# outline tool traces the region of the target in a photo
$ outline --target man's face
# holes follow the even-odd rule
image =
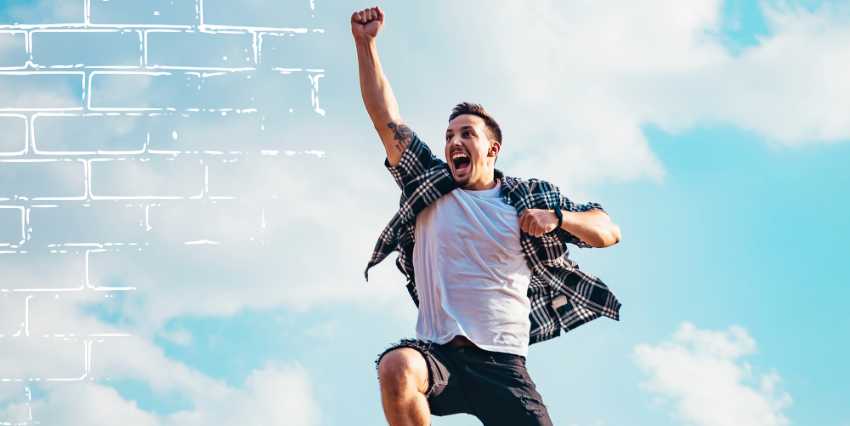
[[[484,180],[492,176],[496,157],[500,148],[499,142],[489,140],[485,121],[476,115],[464,114],[451,120],[446,132],[445,158],[448,163],[454,179],[461,187],[473,189],[486,189]]]

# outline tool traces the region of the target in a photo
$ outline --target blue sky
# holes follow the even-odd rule
[[[693,2],[545,2],[522,6],[517,3],[379,2],[388,18],[378,42],[382,63],[399,101],[402,116],[439,155],[448,112],[459,100],[482,102],[500,122],[505,136],[499,167],[510,175],[550,179],[577,201],[599,201],[623,230],[623,242],[611,248],[571,251],[583,269],[603,278],[623,302],[620,323],[601,318],[559,338],[530,347],[528,367],[557,425],[850,425],[848,320],[843,314],[850,278],[841,244],[850,236],[847,218],[850,146],[848,55],[850,9],[842,2],[773,2],[700,0]],[[399,193],[382,164],[385,155],[361,102],[348,20],[352,11],[372,4],[315,1],[314,17],[298,14],[299,25],[324,31],[286,51],[285,60],[324,70],[320,83],[321,115],[277,91],[278,75],[257,74],[269,93],[255,100],[264,122],[262,132],[209,119],[208,141],[244,144],[245,151],[273,148],[298,151],[294,156],[238,170],[227,184],[245,190],[244,200],[267,202],[266,244],[260,248],[232,236],[246,229],[241,222],[211,224],[203,232],[231,229],[213,262],[151,230],[154,269],[137,266],[92,269],[93,276],[115,283],[133,282],[139,288],[108,305],[86,304],[48,316],[54,323],[97,324],[134,335],[110,358],[108,380],[93,381],[76,393],[72,384],[33,385],[33,418],[75,424],[117,421],[127,424],[202,424],[210,418],[300,425],[383,424],[373,360],[388,344],[414,334],[416,312],[390,259],[371,271],[367,284],[361,274],[379,232],[393,214]],[[38,15],[48,22],[63,16],[49,0],[0,11],[4,23]],[[266,23],[280,11],[276,2],[251,0],[236,20]],[[192,88],[125,88],[132,96],[194,99]],[[140,168],[138,182],[173,182],[183,175]],[[0,421],[15,414],[15,389],[0,391]],[[63,278],[22,267],[7,275],[40,282]],[[434,419],[434,425],[478,424],[464,415]],[[236,86],[219,88],[234,100],[243,95]],[[99,407],[110,414],[94,421],[88,414]],[[17,94],[39,88],[4,88]],[[281,194],[269,201],[266,190]]]

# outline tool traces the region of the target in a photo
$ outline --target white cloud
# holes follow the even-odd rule
[[[678,2],[658,0],[649,2],[607,1],[508,3],[488,10],[487,17],[471,20],[463,10],[448,16],[447,29],[462,32],[471,57],[488,60],[495,78],[505,80],[504,90],[515,112],[535,118],[525,123],[510,123],[508,146],[533,153],[517,167],[524,172],[549,176],[574,186],[606,179],[662,178],[665,172],[642,134],[641,127],[652,124],[675,133],[701,125],[725,124],[751,130],[768,140],[789,145],[850,139],[850,88],[850,54],[845,47],[850,43],[850,9],[827,2],[814,11],[789,6],[784,2],[766,2],[761,4],[771,33],[739,54],[723,46],[721,0]]]
[[[220,387],[205,393],[192,393],[192,408],[170,414],[160,414],[144,410],[134,401],[126,399],[111,387],[99,383],[89,382],[49,384],[45,386],[46,397],[31,402],[13,404],[0,411],[0,421],[26,422],[31,409],[32,420],[44,424],[75,424],[91,426],[123,425],[130,426],[185,426],[219,424],[242,424],[249,425],[276,424],[292,426],[308,426],[318,424],[320,417],[320,411],[314,399],[309,377],[304,369],[296,366],[268,366],[254,371],[247,379],[243,388]]]
[[[486,9],[491,16],[480,15],[481,4],[457,3],[441,23],[455,30],[472,27],[480,40],[470,44],[477,57],[498,57],[493,68],[512,102],[505,111],[539,111],[537,119],[522,123],[505,121],[510,152],[532,152],[511,169],[511,174],[540,176],[573,188],[602,179],[662,178],[665,172],[641,132],[642,125],[655,124],[670,131],[681,131],[702,123],[720,122],[740,126],[787,145],[850,138],[850,81],[843,70],[850,69],[850,32],[846,13],[828,5],[815,12],[772,6],[765,8],[772,33],[757,45],[733,56],[712,33],[720,27],[720,0],[630,2],[624,1],[510,2]],[[110,284],[137,286],[120,312],[133,320],[130,325],[107,326],[77,312],[72,305],[39,315],[42,323],[61,324],[77,331],[102,325],[104,331],[137,333],[112,347],[95,346],[93,362],[102,374],[145,381],[158,396],[176,392],[190,400],[193,409],[165,416],[143,410],[108,387],[95,383],[49,387],[46,398],[32,403],[43,424],[54,418],[70,424],[139,424],[284,423],[298,426],[318,423],[319,414],[306,372],[298,366],[268,366],[251,374],[242,388],[235,388],[166,357],[151,339],[157,334],[179,344],[191,344],[192,335],[182,331],[159,333],[164,321],[184,315],[228,315],[243,309],[282,306],[298,309],[337,303],[368,304],[413,322],[416,316],[390,256],[373,274],[366,288],[361,273],[377,234],[393,212],[396,189],[378,161],[361,166],[365,150],[381,152],[380,145],[362,113],[360,117],[365,133],[333,122],[310,128],[280,126],[280,148],[315,142],[315,148],[333,147],[314,169],[282,168],[250,168],[232,178],[251,190],[246,198],[259,198],[270,184],[286,190],[270,207],[278,214],[269,218],[268,248],[227,250],[226,261],[206,264],[156,245],[164,260],[158,269],[129,264]],[[778,374],[766,374],[752,386],[750,367],[739,360],[755,351],[755,342],[742,328],[707,332],[686,324],[666,343],[636,347],[637,362],[651,375],[646,387],[654,394],[675,401],[677,415],[698,425],[782,425],[788,422],[782,411],[791,398],[776,389]],[[3,353],[7,361],[51,362],[59,368],[79,366],[77,357],[45,353],[34,358],[26,349]],[[24,268],[6,271],[19,282],[62,282],[62,273]],[[72,93],[47,93],[25,86],[9,93],[43,98],[39,102],[54,103],[74,97]],[[47,10],[48,1],[29,12],[48,20],[74,19],[75,10]],[[255,129],[205,129],[209,138],[223,140],[257,133]],[[338,331],[333,321],[306,331],[314,336],[331,336]],[[211,232],[224,228],[236,236],[245,230],[231,222],[209,222]],[[123,85],[122,93],[142,97],[145,87]],[[157,174],[140,172],[135,182],[157,182]],[[353,72],[351,56],[343,55],[346,66],[338,68]],[[417,73],[394,78],[418,79]],[[156,228],[153,237],[168,239]],[[20,376],[31,374],[21,363]],[[549,140],[541,149],[532,143]]]
[[[685,128],[701,123],[722,122],[753,130],[769,140],[791,145],[820,141],[831,142],[850,138],[850,119],[840,112],[850,109],[850,80],[842,70],[850,68],[850,56],[844,47],[850,42],[850,13],[828,4],[814,12],[791,8],[765,7],[766,16],[773,34],[738,56],[726,56],[700,69],[687,72],[670,72],[633,80],[634,99],[652,99],[644,110],[645,119],[673,130]]]
[[[548,2],[528,4],[510,3],[488,10],[492,16],[469,20],[460,3],[456,12],[446,16],[446,25],[455,26],[454,17],[461,17],[481,42],[470,43],[481,58],[481,46],[499,46],[497,70],[502,71],[512,108],[540,110],[538,121],[503,123],[512,139],[506,143],[510,152],[530,153],[516,161],[511,174],[545,176],[573,194],[585,183],[606,179],[662,178],[664,172],[641,131],[641,126],[652,122],[674,132],[707,121],[722,121],[750,128],[788,144],[850,136],[850,118],[841,112],[850,110],[850,87],[844,75],[848,27],[841,25],[846,16],[827,7],[816,12],[770,7],[767,11],[773,35],[740,55],[732,56],[711,33],[720,27],[720,1],[668,2],[659,0],[635,6],[632,2]],[[269,247],[231,251],[226,261],[212,265],[188,262],[186,257],[170,256],[174,263],[157,269],[128,266],[112,283],[136,285],[145,295],[127,313],[140,321],[149,336],[166,319],[186,314],[225,315],[244,309],[285,305],[299,309],[336,301],[372,303],[375,299],[398,301],[401,278],[389,258],[380,268],[389,272],[385,282],[377,268],[367,289],[363,287],[362,271],[377,234],[393,212],[395,188],[377,160],[354,172],[355,164],[364,161],[363,148],[340,145],[338,136],[364,134],[336,120],[318,124],[287,123],[267,132],[281,135],[278,148],[301,144],[303,148],[334,148],[320,161],[310,161],[316,168],[296,168],[282,161],[279,167],[256,167],[231,177],[255,199],[270,185],[282,190],[282,197],[272,203],[266,233]],[[215,133],[194,132],[210,138],[210,146],[239,134],[256,135],[258,129],[217,128]],[[208,220],[210,232],[244,233],[249,222]],[[168,186],[153,168],[140,172],[132,182]],[[367,130],[372,140],[355,141],[380,152],[378,140]],[[206,294],[204,303],[183,303],[200,293]],[[376,192],[374,182],[381,181],[390,189]],[[249,137],[244,143],[246,150],[257,147]],[[505,31],[501,28],[521,28],[521,35]],[[274,104],[268,116],[281,117]],[[149,234],[167,239],[156,227]],[[539,140],[551,141],[541,148],[532,144]],[[334,259],[334,268],[327,268],[327,259]],[[412,307],[402,293],[404,307]],[[118,226],[105,221],[104,228]],[[27,88],[14,93],[35,92]],[[123,87],[134,93],[140,88]]]
[[[132,285],[139,289],[130,294],[120,313],[142,328],[136,331],[149,335],[168,319],[184,315],[230,315],[245,309],[262,309],[280,306],[302,311],[320,305],[335,303],[374,305],[376,301],[391,300],[412,306],[406,295],[395,297],[403,279],[394,271],[393,256],[381,265],[381,269],[392,271],[389,284],[373,271],[368,285],[364,280],[363,271],[380,230],[393,214],[393,198],[369,188],[377,181],[383,181],[386,188],[395,188],[390,175],[378,164],[358,171],[354,179],[352,154],[348,148],[341,148],[321,160],[304,156],[287,157],[262,165],[244,167],[240,172],[229,176],[241,185],[239,218],[217,218],[213,211],[190,226],[224,237],[220,246],[187,246],[176,244],[167,229],[157,228],[155,221],[156,208],[151,209],[153,227],[146,235],[152,245],[137,254],[136,261],[123,261],[112,265],[93,256],[90,265],[90,278],[99,283],[108,278],[111,285]],[[247,242],[243,236],[258,232],[261,207],[265,209],[266,226],[262,231],[263,245]],[[157,179],[155,170],[148,169],[136,179],[141,182]],[[199,294],[204,294],[203,303],[185,303]],[[128,259],[133,259],[136,254],[125,251]],[[280,194],[275,200],[268,197],[272,194]],[[294,131],[289,137],[299,137]]]
[[[214,424],[285,424],[295,426],[317,425],[320,414],[307,370],[299,364],[268,364],[251,372],[241,386],[233,386],[208,376],[182,363],[169,358],[151,340],[137,336],[96,339],[91,350],[91,369],[83,380],[59,382],[37,380],[29,384],[42,388],[42,393],[30,402],[23,396],[26,383],[18,383],[17,396],[9,383],[0,390],[0,422],[8,421],[23,422],[28,420],[31,408],[32,419],[42,424],[121,425],[135,426],[139,425],[186,426]],[[36,379],[45,379],[34,372],[45,370],[41,366],[50,365],[50,371],[77,372],[83,364],[82,350],[61,352],[40,351],[30,343],[45,341],[41,336],[3,338],[3,378],[26,377]],[[171,414],[162,414],[138,407],[137,403],[119,394],[109,383],[119,383],[127,379],[147,384],[152,395],[160,399],[178,394],[191,407]],[[105,333],[120,333],[125,331],[97,321],[81,309],[81,303],[56,305],[57,310],[41,313],[40,322],[59,324],[71,330],[99,330]]]
[[[168,341],[176,345],[183,346],[190,346],[193,342],[193,338],[191,333],[186,330],[182,329],[179,329],[171,331],[161,331],[158,335]]]
[[[78,384],[64,384],[57,386],[51,386],[46,398],[32,403],[33,419],[41,424],[76,424],[94,426],[109,426],[119,424],[130,426],[154,426],[158,424],[155,416],[140,409],[135,402],[125,400],[112,388],[92,383],[83,382]]]
[[[247,378],[244,391],[229,390],[217,396],[203,399],[193,411],[177,413],[168,417],[163,424],[178,426],[184,426],[218,424],[243,424],[250,425],[273,424],[283,424],[295,426],[305,426],[317,424],[320,412],[314,399],[309,379],[305,371],[297,366],[283,368],[270,366],[255,371]]]
[[[675,415],[689,424],[701,426],[730,426],[737,425],[760,426],[780,426],[790,424],[783,411],[791,402],[790,395],[777,389],[780,378],[776,372],[761,375],[755,384],[751,366],[740,359],[756,351],[756,343],[744,328],[734,326],[725,331],[700,330],[690,323],[683,323],[670,340],[657,344],[639,344],[633,350],[639,366],[649,377],[644,386],[649,392],[665,401],[671,401],[674,406]]]
[[[246,135],[257,135],[257,129],[225,129],[203,126],[211,145],[221,142],[256,152],[260,149],[325,148],[334,144],[334,151],[315,162],[297,156],[279,163],[277,168],[250,168],[228,177],[246,192],[238,195],[252,201],[262,197],[270,184],[281,190],[281,198],[266,205],[276,215],[267,217],[267,247],[221,244],[218,258],[199,256],[201,248],[177,245],[182,251],[163,243],[170,238],[155,227],[148,233],[154,244],[147,250],[160,257],[161,263],[144,267],[141,263],[113,264],[118,272],[97,276],[97,261],[90,262],[90,277],[96,285],[131,285],[138,289],[113,299],[103,316],[120,319],[116,325],[102,321],[81,306],[91,303],[109,305],[102,300],[85,300],[85,296],[102,297],[102,292],[63,293],[57,301],[50,292],[39,292],[31,305],[30,320],[41,325],[38,336],[3,337],[2,377],[40,379],[53,373],[78,372],[84,367],[82,343],[65,352],[47,351],[29,343],[48,340],[39,333],[130,333],[134,336],[107,338],[92,345],[90,375],[84,382],[38,383],[40,394],[26,405],[2,388],[4,399],[0,405],[0,423],[10,418],[23,419],[31,406],[34,419],[42,424],[135,425],[280,424],[303,426],[317,424],[321,418],[307,371],[298,364],[273,364],[254,370],[241,386],[234,386],[168,357],[156,343],[156,336],[183,345],[192,345],[192,335],[182,330],[164,332],[161,327],[168,319],[188,315],[229,315],[247,308],[285,307],[299,309],[336,303],[374,304],[387,299],[394,289],[409,312],[413,310],[390,260],[382,266],[393,275],[391,284],[373,278],[366,289],[362,272],[380,228],[393,215],[393,200],[373,190],[378,179],[395,195],[392,179],[377,160],[361,171],[354,166],[363,158],[361,146],[335,147],[343,135],[359,135],[350,128],[287,121],[287,98],[268,88],[275,103],[261,113],[270,117],[266,126],[275,129],[277,145],[267,146]],[[30,246],[29,262],[21,261],[3,271],[16,288],[77,286],[83,282],[81,253],[86,249],[71,248],[63,260]],[[157,399],[179,394],[191,408],[165,415],[147,409],[114,390],[104,379],[140,381]],[[19,18],[62,21],[73,14],[45,0],[32,7],[14,11]],[[25,86],[7,88],[14,99],[58,103],[71,98],[72,87],[53,94]],[[157,97],[142,79],[133,85],[105,82],[106,89],[128,97]],[[187,225],[206,221],[209,231],[225,231],[235,237],[244,230],[243,224],[205,218],[187,217]],[[155,184],[158,188],[182,182],[167,182],[153,169],[138,168],[132,178],[133,185]],[[0,325],[24,323],[23,300],[11,301],[21,312],[0,311]],[[307,334],[322,339],[337,332],[334,322],[307,330]],[[127,224],[113,216],[97,222],[100,228],[119,231]],[[98,138],[136,137],[134,123],[124,121],[128,127]],[[180,93],[163,93],[176,98],[191,97],[192,88],[184,87]],[[61,227],[73,228],[85,219],[69,218]],[[381,149],[367,125],[371,149]],[[308,162],[316,166],[308,171],[296,165]],[[234,84],[232,97],[238,98],[240,88]],[[51,233],[52,229],[44,228],[32,232]]]

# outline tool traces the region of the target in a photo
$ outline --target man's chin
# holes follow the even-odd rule
[[[464,175],[460,177],[456,174],[452,172],[452,176],[456,184],[460,186],[462,186],[466,185],[469,181],[469,177],[468,175]]]

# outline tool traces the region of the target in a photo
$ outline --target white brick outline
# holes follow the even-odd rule
[[[4,24],[0,25],[0,31],[21,31],[44,30],[95,30],[100,29],[123,30],[147,30],[164,29],[210,31],[224,30],[237,31],[249,33],[292,33],[290,32],[302,33],[310,31],[324,33],[325,28],[291,27],[274,27],[258,26],[211,24],[191,25],[163,24],[100,24],[69,23],[65,24]]]
[[[83,284],[75,287],[29,288],[7,288],[0,290],[0,292],[7,293],[23,293],[27,294],[32,293],[78,293],[82,291],[87,291],[87,287]],[[32,252],[22,251],[17,251],[15,252],[3,252],[0,256],[4,256],[25,255]],[[48,253],[55,254],[68,254],[68,250],[52,250]],[[88,288],[89,291],[97,290],[98,291],[116,291],[114,290],[104,290],[97,288]],[[16,334],[10,337],[15,337],[19,335]],[[28,330],[25,335],[29,336]],[[27,299],[28,301],[30,296],[29,295]],[[0,338],[3,337],[1,334]]]
[[[30,39],[29,32],[21,30],[1,30],[0,34],[24,34],[25,49],[25,53],[28,59],[20,66],[10,66],[0,67],[0,71],[11,70],[22,70],[27,69],[30,63],[31,57]]]
[[[188,29],[190,30],[166,29],[154,29],[144,31],[144,44],[143,60],[145,69],[152,70],[182,70],[205,71],[232,71],[232,72],[257,70],[257,63],[258,54],[256,41],[257,37],[256,32],[231,30],[218,30],[204,28],[200,30]],[[252,66],[246,67],[205,67],[183,66],[152,65],[148,58],[148,35],[151,33],[176,33],[199,34],[208,34],[212,35],[217,34],[248,35],[252,36],[253,61]]]
[[[325,74],[320,72],[315,74],[307,74],[311,84],[311,106],[313,107],[313,111],[317,113],[322,116],[325,116],[326,112],[325,110],[321,108],[319,101],[319,79],[325,76]]]
[[[295,29],[290,29],[290,31],[286,31],[282,32],[271,29],[269,31],[255,32],[256,41],[257,45],[255,50],[258,54],[261,53],[264,40],[266,36],[281,37],[293,34],[306,34],[309,32],[324,34],[324,29],[316,29],[299,28]],[[260,64],[259,57],[256,61],[256,63]]]
[[[86,23],[82,24],[34,24],[0,25],[0,33],[25,33],[25,46],[28,59],[24,65],[9,67],[0,67],[0,71],[7,70],[75,69],[114,69],[118,70],[139,68],[148,69],[162,69],[227,70],[232,71],[257,69],[261,56],[262,44],[262,39],[264,35],[281,36],[288,34],[325,33],[324,28],[290,27],[273,27],[217,25],[136,25],[93,24]],[[138,67],[132,66],[89,66],[84,64],[41,66],[34,63],[32,53],[32,34],[39,32],[135,32],[140,34],[140,49],[142,58]],[[248,34],[252,37],[253,59],[253,67],[185,67],[149,66],[147,59],[147,32],[180,32],[218,34]]]
[[[75,75],[80,76],[82,93],[81,104],[85,106],[86,88],[85,72],[81,71],[13,71],[9,72],[0,72],[0,76],[11,75]],[[78,107],[65,107],[43,108],[0,108],[0,112],[29,111],[79,111],[83,109],[83,106]]]
[[[0,242],[0,247],[16,247],[22,245],[26,240],[26,217],[25,213],[26,211],[25,207],[21,206],[10,206],[0,205],[0,209],[16,209],[20,210],[21,220],[21,235],[22,239],[16,244],[12,243],[6,243]]]
[[[34,377],[24,379],[20,378],[12,378],[4,377],[0,378],[0,383],[47,382],[80,382],[86,380],[95,380],[95,377],[88,377],[91,372],[92,350],[92,342],[103,343],[105,338],[114,338],[131,337],[134,335],[123,333],[94,333],[86,336],[65,335],[57,334],[57,335],[14,337],[10,339],[52,339],[75,342],[80,341],[83,345],[83,366],[81,376],[36,378]],[[19,426],[21,423],[14,423],[15,426]]]
[[[30,121],[31,128],[29,130],[29,135],[31,135],[29,139],[33,154],[38,155],[133,155],[144,154],[147,147],[147,143],[139,150],[107,150],[85,151],[57,151],[39,150],[37,144],[37,136],[35,130],[35,124],[38,119],[44,117],[80,117],[103,116],[132,116],[143,117],[144,115],[140,113],[123,113],[111,112],[107,113],[99,112],[93,113],[37,113],[32,115]]]
[[[27,115],[21,114],[0,114],[0,117],[13,117],[20,118],[24,119],[25,127],[25,144],[23,149],[19,151],[11,152],[0,152],[0,157],[6,157],[26,155],[28,152],[29,146],[29,142],[31,131],[30,121]]]
[[[42,424],[38,421],[33,420],[31,403],[32,401],[32,393],[29,386],[25,386],[24,391],[26,398],[25,406],[27,410],[27,420],[22,422],[0,421],[0,426],[22,426],[38,425]]]
[[[14,199],[39,201],[42,200],[60,200],[75,201],[86,200],[85,189],[88,185],[87,179],[85,179],[85,171],[86,167],[85,163],[87,160],[67,158],[41,159],[42,158],[22,158],[20,159],[0,159],[0,168],[5,163],[35,163],[58,162],[78,162],[82,163],[84,178],[84,195],[77,197],[17,197]]]
[[[32,30],[28,32],[28,46],[29,60],[28,62],[29,68],[37,70],[50,69],[79,69],[83,68],[104,69],[136,69],[142,67],[143,40],[142,31],[137,29],[121,29],[117,28],[113,29],[42,29]],[[32,35],[38,33],[67,33],[65,32],[88,33],[136,33],[139,39],[138,52],[139,63],[135,66],[114,66],[104,65],[90,66],[83,64],[42,66],[34,62],[32,51]]]
[[[94,158],[87,161],[89,165],[89,179],[87,187],[89,191],[89,199],[94,201],[111,200],[195,200],[204,198],[207,192],[205,184],[201,189],[201,191],[198,195],[184,196],[157,196],[153,195],[139,196],[95,196],[91,191],[90,178],[91,180],[91,165],[96,162],[131,161],[148,162],[154,157],[137,157],[135,158]],[[170,157],[157,157],[158,160],[170,161],[174,161],[177,156]],[[203,160],[198,160],[202,166],[202,170],[206,171],[206,165]]]
[[[201,78],[246,71],[269,70],[261,67],[262,40],[265,35],[275,35],[316,33],[324,34],[324,29],[316,28],[271,27],[205,24],[203,0],[194,0],[195,22],[183,25],[141,24],[92,24],[92,0],[83,0],[82,22],[72,22],[56,24],[22,24],[0,25],[0,33],[23,34],[25,53],[22,64],[9,67],[0,67],[0,75],[34,75],[57,74],[80,76],[81,89],[79,106],[52,108],[0,108],[0,116],[22,117],[25,127],[25,144],[21,151],[0,153],[0,166],[5,162],[33,162],[80,161],[83,166],[84,195],[80,197],[17,197],[13,202],[20,205],[0,205],[0,208],[15,209],[21,211],[22,245],[27,244],[32,234],[30,215],[33,208],[54,208],[82,201],[89,207],[92,200],[173,199],[234,199],[238,197],[209,197],[209,159],[200,159],[205,175],[201,194],[185,197],[92,197],[91,161],[150,160],[139,156],[168,154],[174,157],[185,154],[224,155],[224,151],[149,151],[151,133],[147,128],[143,148],[139,150],[53,151],[37,150],[35,120],[42,117],[55,116],[128,116],[151,117],[161,115],[181,114],[188,117],[193,112],[256,113],[257,108],[185,108],[181,109],[165,107],[147,108],[91,108],[92,78],[94,74],[139,74],[155,76],[173,74],[159,70],[188,71]],[[147,36],[148,32],[176,32],[222,34],[248,34],[251,38],[252,58],[251,67],[170,67],[148,63]],[[82,64],[39,65],[33,62],[33,33],[67,32],[136,33],[139,37],[139,65],[91,65]],[[92,343],[115,337],[126,337],[131,335],[119,333],[104,333],[79,336],[72,334],[48,334],[41,336],[29,336],[29,302],[33,294],[48,292],[59,293],[86,291],[112,292],[137,290],[132,286],[99,286],[89,280],[89,254],[115,250],[139,250],[150,243],[64,243],[48,244],[49,253],[63,253],[84,251],[85,279],[75,288],[0,289],[1,292],[27,293],[25,304],[26,322],[19,333],[24,332],[27,338],[49,338],[83,342],[84,366],[81,376],[12,379],[0,377],[0,382],[56,382],[94,380],[90,375],[92,362]],[[322,68],[273,69],[280,74],[306,73],[311,89],[311,106],[314,112],[324,116],[326,111],[320,107],[318,93],[320,79],[326,77]],[[270,156],[304,154],[324,155],[322,151],[309,150],[301,151],[265,149],[261,154]],[[0,244],[2,254],[26,254],[31,252],[12,244]],[[34,156],[126,156],[123,158],[31,158]],[[135,205],[145,208],[145,230],[150,231],[149,214],[150,202]],[[183,245],[207,245],[220,243],[208,240],[184,241]],[[15,426],[35,424],[30,409],[29,422],[16,422]],[[261,212],[261,228],[265,228],[265,208]],[[315,0],[310,0],[311,13],[315,18]],[[42,200],[60,201],[56,204],[34,203]],[[8,157],[26,157],[22,159],[2,160]],[[230,151],[226,153],[242,155],[242,151]],[[10,202],[10,198],[0,198],[0,202]],[[0,421],[0,426],[13,423]],[[32,399],[27,387],[27,398]],[[25,112],[5,114],[1,112]]]
[[[89,264],[90,264],[90,254],[95,253],[117,252],[121,249],[109,250],[101,248],[97,248],[95,249],[87,249],[84,254],[85,264],[84,271],[85,269],[85,275],[84,282],[85,288],[94,291],[136,291],[137,287],[131,285],[119,286],[99,286],[92,284],[91,280]],[[142,248],[137,248],[136,251],[142,251]]]
[[[118,107],[108,108],[100,108],[92,107],[91,102],[91,98],[92,80],[94,76],[103,74],[104,75],[135,75],[156,76],[173,75],[169,72],[134,71],[91,71],[88,76],[88,81],[86,85],[88,89],[85,96],[86,100],[86,109],[90,111],[130,111],[134,112],[141,111],[166,111],[171,109],[165,108],[155,108],[151,107],[143,108],[122,108]]]

